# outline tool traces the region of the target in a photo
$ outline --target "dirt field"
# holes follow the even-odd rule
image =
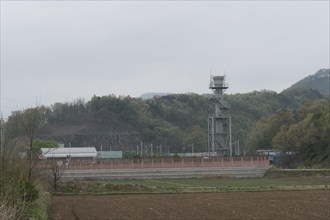
[[[321,190],[319,191],[288,191],[266,192],[213,193],[183,194],[131,195],[88,196],[54,196],[52,204],[49,208],[49,215],[50,219],[142,219],[188,219],[186,220],[201,219],[330,219],[330,190]]]

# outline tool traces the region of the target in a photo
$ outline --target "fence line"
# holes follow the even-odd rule
[[[197,167],[269,167],[269,161],[267,156],[252,156],[250,157],[214,157],[210,158],[196,157],[168,158],[151,158],[117,159],[100,159],[96,160],[76,159],[71,159],[67,165],[67,169],[112,169],[135,168],[174,168]],[[38,165],[41,168],[45,168],[51,166],[50,161],[44,160]]]

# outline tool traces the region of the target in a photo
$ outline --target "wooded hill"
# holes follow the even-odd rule
[[[305,78],[292,85],[293,88],[301,87],[306,88],[310,88],[316,90],[317,90],[322,94],[328,96],[329,96],[330,92],[330,69],[320,69],[320,70],[316,72],[316,73]]]
[[[38,107],[39,116],[37,138],[47,140],[54,140],[71,147],[86,146],[93,146],[100,150],[102,145],[103,150],[112,150],[135,151],[138,143],[142,141],[144,146],[162,146],[163,152],[190,152],[192,142],[196,151],[207,151],[207,118],[214,110],[213,103],[209,101],[207,95],[191,94],[173,94],[144,100],[140,98],[132,98],[128,96],[93,96],[90,101],[77,100],[70,103],[56,103],[51,106],[42,106]],[[318,91],[300,86],[294,86],[280,93],[266,90],[256,91],[250,93],[226,95],[225,100],[231,105],[233,140],[240,140],[240,145],[253,154],[255,149],[265,149],[274,148],[287,151],[302,150],[308,153],[307,149],[314,148],[316,155],[325,152],[324,147],[329,147],[329,138],[321,132],[329,132],[329,100]],[[13,112],[6,123],[7,140],[12,140],[26,134],[20,122],[26,110]],[[304,148],[297,146],[298,141]],[[318,160],[326,160],[317,156]],[[304,131],[298,134],[296,130]],[[314,141],[308,141],[314,136]],[[301,138],[309,139],[303,142]],[[318,152],[320,146],[323,150]]]

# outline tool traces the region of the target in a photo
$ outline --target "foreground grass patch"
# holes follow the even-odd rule
[[[48,206],[51,202],[51,195],[49,192],[45,192],[43,191],[39,193],[39,195],[38,199],[29,205],[27,209],[27,213],[28,219],[41,220],[48,219],[47,212],[47,208]]]
[[[330,189],[330,180],[329,176],[302,176],[300,177],[285,177],[245,178],[237,179],[223,178],[207,179],[203,178],[181,179],[138,179],[116,180],[80,180],[61,182],[57,194],[113,194],[164,193],[175,193],[218,192],[233,192],[256,191],[287,190],[305,190]]]

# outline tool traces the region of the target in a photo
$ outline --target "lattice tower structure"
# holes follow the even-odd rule
[[[229,111],[230,107],[224,100],[224,92],[228,89],[228,85],[225,81],[225,76],[211,76],[209,88],[213,91],[212,97],[208,98],[214,103],[215,107],[215,113],[208,115],[208,150],[212,155],[225,156],[232,156],[231,135],[231,116]]]

